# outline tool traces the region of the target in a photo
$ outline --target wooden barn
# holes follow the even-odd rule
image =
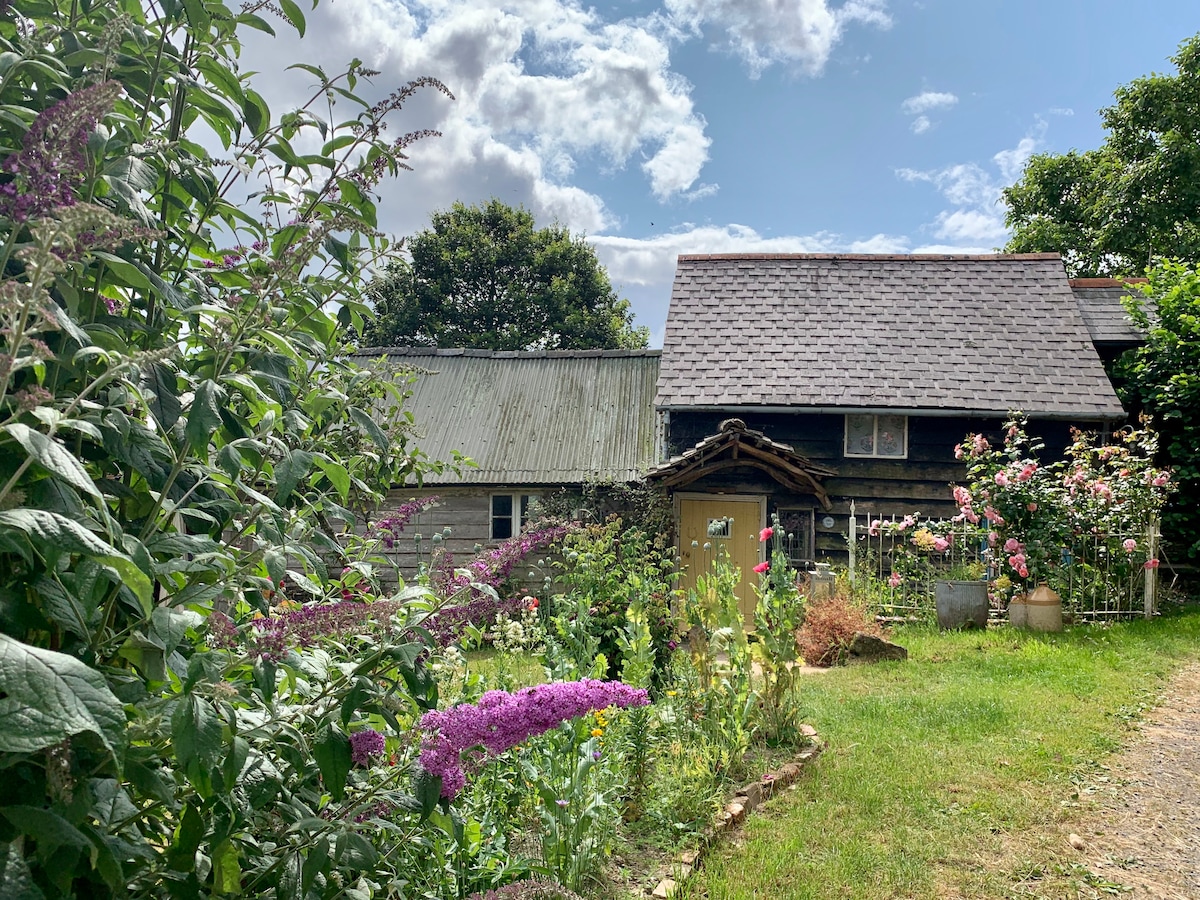
[[[474,459],[479,467],[429,478],[421,491],[398,489],[396,502],[435,491],[443,499],[417,525],[425,535],[450,527],[449,547],[461,554],[519,531],[531,500],[549,491],[593,481],[651,480],[673,496],[684,581],[709,533],[720,529],[746,577],[763,552],[757,533],[777,513],[791,536],[790,551],[797,562],[843,557],[851,503],[861,517],[954,514],[949,485],[965,475],[953,448],[971,430],[997,434],[1008,412],[1021,409],[1052,452],[1066,445],[1071,426],[1097,430],[1121,423],[1126,416],[1104,371],[1097,346],[1108,352],[1138,340],[1121,311],[1119,283],[1069,283],[1057,254],[975,256],[715,255],[679,257],[662,351],[506,352],[387,349],[396,362],[424,370],[409,406],[422,433],[417,442],[430,457],[446,458],[453,449]]]

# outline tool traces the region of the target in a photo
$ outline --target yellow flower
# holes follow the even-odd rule
[[[672,690],[668,690],[666,693],[668,697],[673,697],[677,695],[677,691]]]
[[[591,732],[591,737],[599,737],[603,735],[603,729],[599,728],[594,728]]]

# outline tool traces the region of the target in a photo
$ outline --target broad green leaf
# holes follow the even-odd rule
[[[191,871],[195,864],[195,854],[201,843],[206,831],[204,819],[195,806],[190,803],[185,806],[175,831],[173,841],[167,851],[167,860],[169,867],[177,871]]]
[[[428,818],[434,811],[439,801],[442,787],[442,776],[431,774],[422,767],[417,766],[413,775],[413,792],[421,808],[421,820]]]
[[[300,37],[304,37],[306,26],[305,18],[299,6],[292,0],[279,0],[279,5],[288,21],[295,27]]]
[[[319,730],[313,745],[313,756],[317,764],[326,788],[335,801],[340,801],[344,793],[345,784],[352,764],[351,746],[349,738],[341,729],[332,724],[326,724]]]
[[[212,854],[213,868],[213,882],[215,890],[219,893],[231,894],[240,892],[241,874],[237,847],[227,839],[217,845]]]
[[[30,646],[0,633],[0,751],[19,753],[35,752],[77,734],[86,732],[96,734],[119,765],[123,756],[126,718],[123,706],[109,688],[101,674],[72,656]]]
[[[147,402],[151,412],[163,431],[170,430],[180,416],[182,410],[178,395],[176,373],[170,368],[162,363],[154,363],[143,370],[141,385],[144,391],[151,395]]]
[[[224,397],[224,390],[213,380],[203,380],[196,389],[186,427],[186,434],[193,449],[205,455],[214,432],[221,423],[220,404]]]
[[[367,412],[356,407],[351,407],[349,411],[351,418],[365,430],[379,449],[387,451],[390,442],[386,434],[374,419]]]
[[[311,452],[293,448],[275,467],[276,493],[277,502],[281,503],[285,502],[295,489],[299,482],[306,477],[311,468],[314,457]]]
[[[0,531],[7,527],[24,532],[35,546],[48,545],[61,551],[107,557],[124,557],[117,550],[77,523],[57,513],[40,509],[20,508],[0,512]]]
[[[26,806],[14,805],[0,808],[0,812],[19,832],[33,837],[38,843],[39,852],[49,857],[55,849],[65,846],[81,849],[90,846],[87,838],[80,830],[52,810]]]
[[[318,457],[314,460],[323,471],[343,501],[347,499],[350,487],[350,477],[348,472],[342,464],[323,457]]]
[[[62,445],[38,431],[20,423],[12,423],[3,427],[43,468],[84,493],[99,497],[100,493],[80,461]]]
[[[96,557],[96,561],[102,565],[112,570],[118,577],[118,583],[122,584],[132,592],[140,604],[145,615],[150,616],[153,604],[152,596],[153,592],[153,586],[149,577],[130,559],[122,555],[111,554]]]
[[[218,758],[222,745],[222,726],[215,710],[209,702],[193,694],[189,694],[179,701],[171,720],[171,730],[176,756],[182,767],[194,760],[210,766]]]

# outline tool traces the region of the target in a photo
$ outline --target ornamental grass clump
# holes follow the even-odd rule
[[[462,753],[481,746],[490,755],[497,755],[563,723],[597,710],[643,706],[650,704],[647,691],[621,683],[584,679],[576,682],[562,682],[525,688],[513,693],[498,690],[485,693],[476,704],[463,704],[444,711],[431,711],[422,716],[419,727],[425,732],[419,762],[428,773],[441,779],[441,797],[454,798],[466,784]]]

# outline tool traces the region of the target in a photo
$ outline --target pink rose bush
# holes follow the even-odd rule
[[[1080,539],[1111,544],[1106,553],[1109,559],[1123,559],[1137,554],[1149,522],[1155,518],[1172,488],[1170,473],[1155,467],[1156,437],[1148,428],[1125,429],[1112,435],[1111,443],[1097,444],[1097,436],[1073,430],[1073,442],[1060,462],[1044,464],[1037,458],[1044,445],[1027,435],[1025,418],[1017,417],[1005,423],[1003,446],[993,447],[982,434],[970,435],[956,448],[956,457],[967,461],[968,484],[953,486],[953,497],[959,508],[956,522],[989,524],[988,542],[996,550],[1003,574],[1017,593],[1050,579]],[[1157,566],[1157,559],[1146,561],[1148,569]]]

